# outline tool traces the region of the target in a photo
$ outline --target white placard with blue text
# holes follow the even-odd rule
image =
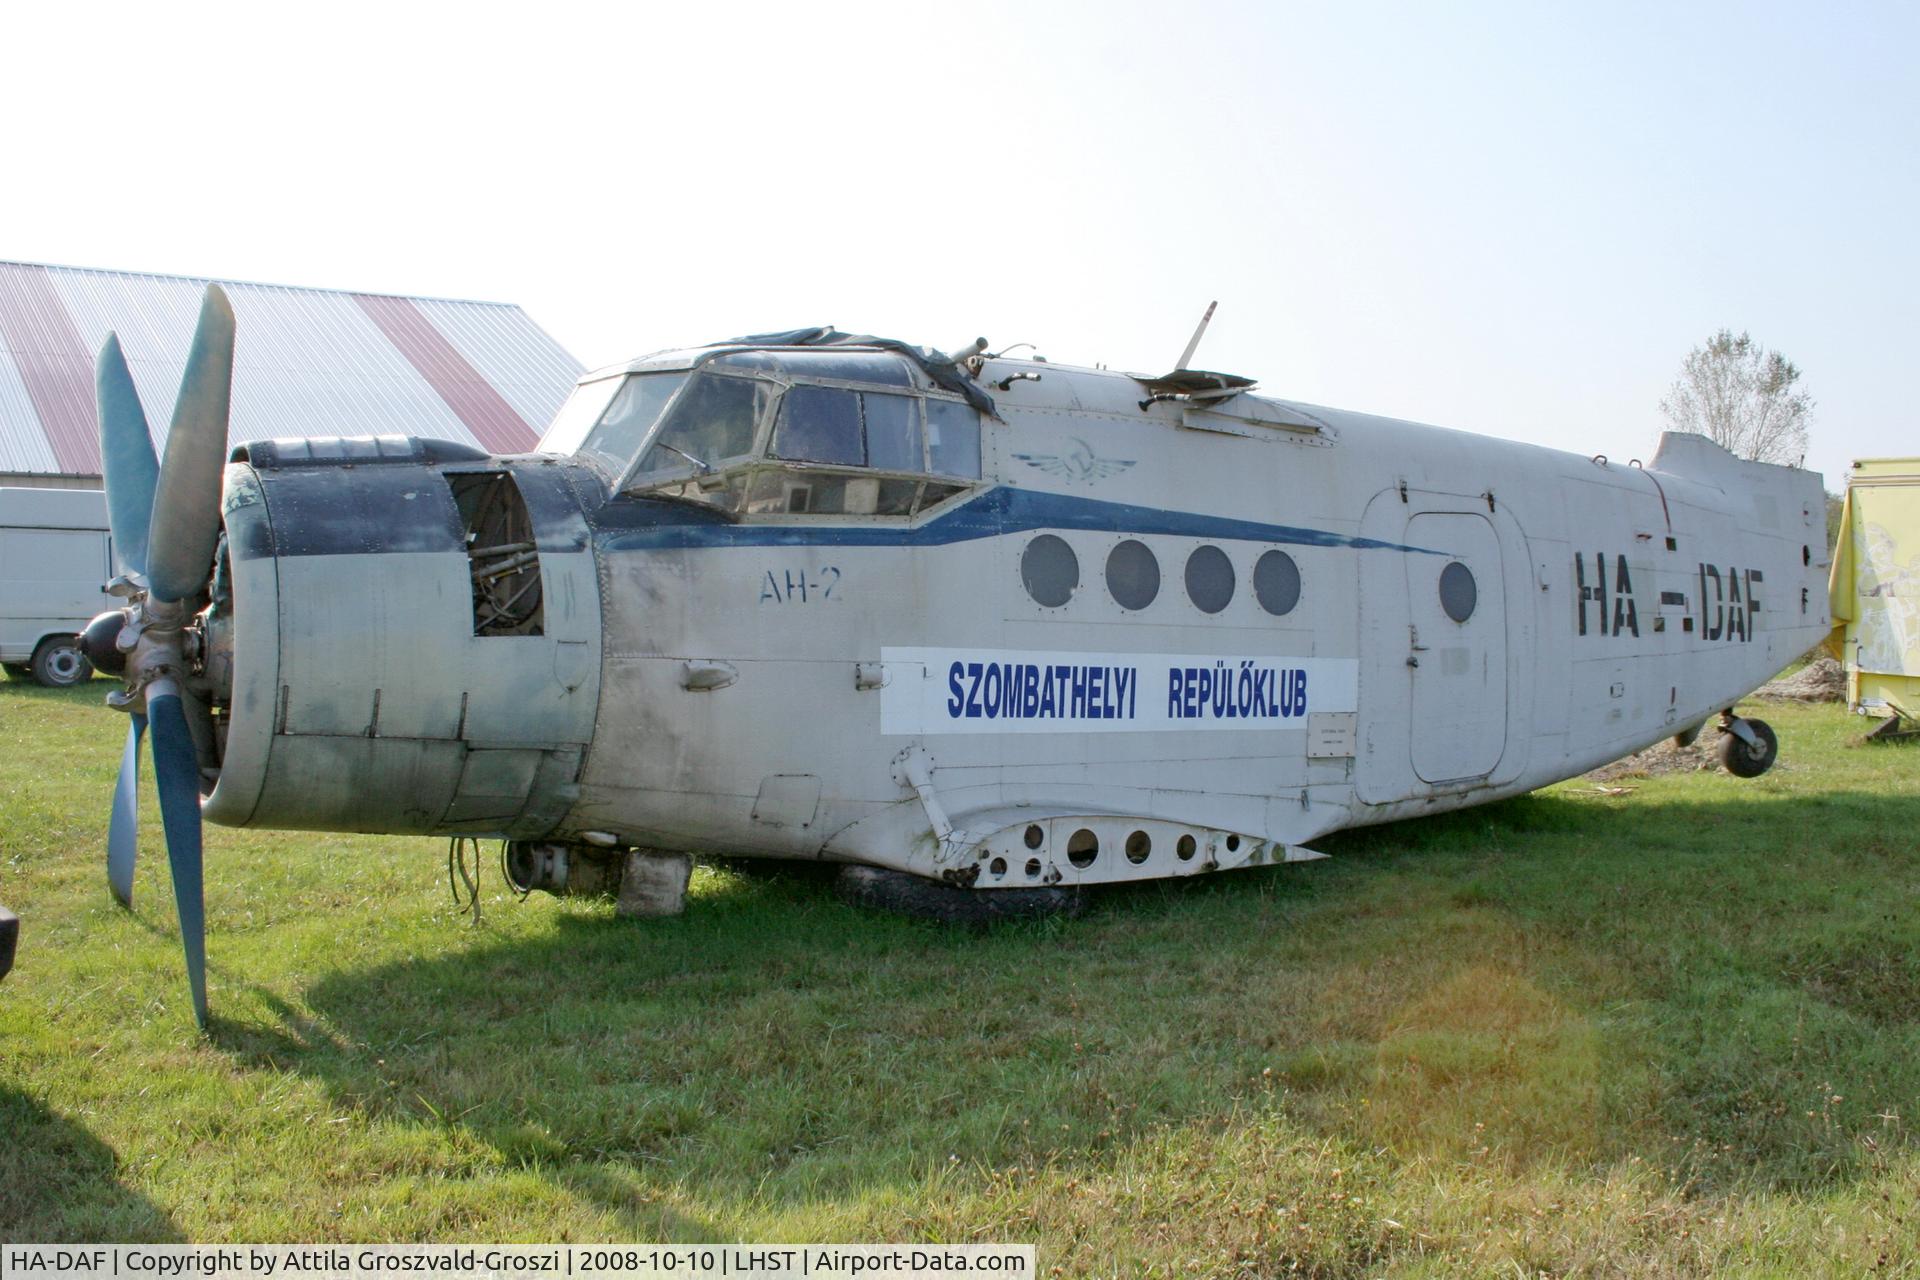
[[[1305,730],[1309,713],[1356,711],[1358,662],[1348,659],[884,647],[881,654],[887,678],[882,691],[882,734],[1252,731]]]

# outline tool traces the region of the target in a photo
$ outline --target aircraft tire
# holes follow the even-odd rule
[[[1079,914],[1085,903],[1081,891],[1056,887],[994,890],[977,890],[947,885],[903,872],[862,865],[848,865],[840,871],[835,888],[841,899],[857,907],[882,909],[899,914],[951,924],[989,924],[1001,921]]]
[[[4,907],[0,905],[0,978],[4,978],[11,969],[14,963],[19,927],[18,918]]]
[[[93,675],[93,667],[81,652],[76,636],[55,636],[42,640],[34,652],[31,662],[31,675],[37,683],[50,688],[69,687],[91,679]]]
[[[1738,777],[1751,778],[1758,777],[1768,771],[1776,761],[1778,749],[1776,735],[1764,721],[1748,718],[1745,722],[1759,741],[1757,748],[1750,747],[1732,732],[1723,732],[1717,746],[1718,758],[1727,771]]]

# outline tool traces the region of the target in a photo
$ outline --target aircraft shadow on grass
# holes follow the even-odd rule
[[[1368,1148],[1605,1167],[1636,1154],[1697,1181],[1809,1187],[1866,1175],[1874,1158],[1911,1149],[1898,1100],[1919,1095],[1920,936],[1879,889],[1914,873],[1903,832],[1920,831],[1920,797],[1856,794],[1757,800],[1750,791],[1725,802],[1585,802],[1548,794],[1327,840],[1331,862],[1106,891],[1082,917],[968,931],[853,911],[807,874],[706,880],[684,918],[638,923],[568,906],[539,940],[453,942],[418,960],[328,975],[307,991],[314,1018],[281,1005],[277,1028],[216,1019],[215,1041],[240,1058],[320,1078],[340,1104],[457,1128],[649,1230],[697,1235],[726,1225],[663,1217],[662,1188],[695,1185],[736,1203],[761,1195],[794,1206],[920,1180],[936,1162],[1101,1167],[1160,1127],[1208,1122],[1267,1098],[1308,1130]],[[1831,832],[1859,832],[1838,866]],[[1703,838],[1731,827],[1750,830],[1748,843]]]
[[[55,1243],[101,1241],[180,1243],[185,1239],[165,1211],[121,1181],[115,1152],[82,1125],[49,1109],[41,1101],[18,1089],[0,1085],[0,1195],[0,1234],[10,1240]]]

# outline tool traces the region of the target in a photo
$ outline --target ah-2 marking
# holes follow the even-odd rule
[[[821,602],[831,600],[842,575],[837,566],[820,566],[811,573],[804,569],[766,569],[762,577],[757,602],[775,604]]]

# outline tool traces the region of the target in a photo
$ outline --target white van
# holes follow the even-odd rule
[[[31,678],[49,687],[71,686],[93,675],[76,639],[88,621],[115,602],[103,590],[114,573],[104,494],[99,491],[0,487],[0,662],[14,679]]]

